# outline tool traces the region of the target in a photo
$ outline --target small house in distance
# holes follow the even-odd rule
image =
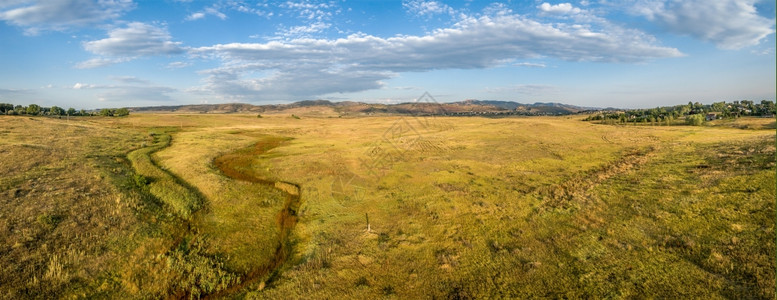
[[[715,120],[719,118],[720,114],[719,112],[709,112],[708,114],[707,112],[706,118],[705,116],[706,121],[710,121]]]

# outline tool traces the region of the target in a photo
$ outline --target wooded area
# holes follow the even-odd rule
[[[602,121],[606,123],[636,123],[671,124],[677,120],[685,119],[685,122],[689,125],[701,125],[705,121],[713,119],[734,118],[745,116],[754,116],[773,117],[775,114],[775,103],[768,100],[762,100],[759,104],[749,100],[742,100],[729,103],[723,101],[710,104],[706,104],[687,102],[689,104],[646,109],[601,111],[586,118],[585,121]]]
[[[71,107],[66,110],[58,106],[42,107],[36,104],[31,104],[27,106],[8,104],[10,103],[0,103],[0,114],[10,115],[55,116],[126,116],[130,114],[130,110],[126,108],[110,109],[92,110],[88,111],[83,109],[77,110]]]

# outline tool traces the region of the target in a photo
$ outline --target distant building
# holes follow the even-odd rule
[[[715,120],[719,118],[720,114],[719,112],[708,112],[706,116],[706,121],[710,121]]]

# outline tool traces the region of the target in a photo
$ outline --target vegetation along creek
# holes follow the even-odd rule
[[[248,273],[242,281],[226,289],[211,295],[217,298],[221,295],[228,295],[265,277],[267,282],[271,282],[279,273],[281,268],[290,256],[292,248],[289,238],[297,222],[297,213],[300,203],[300,189],[298,185],[293,183],[265,178],[251,167],[251,161],[272,149],[281,145],[290,139],[280,137],[268,136],[251,146],[234,152],[222,155],[214,159],[213,164],[226,176],[233,179],[267,186],[281,191],[286,197],[283,207],[278,213],[276,220],[280,230],[279,236],[273,257],[270,263],[255,269]]]

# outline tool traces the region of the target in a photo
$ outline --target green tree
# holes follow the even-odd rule
[[[26,112],[29,115],[38,115],[40,112],[41,111],[41,107],[39,105],[35,104],[31,104],[27,107]]]
[[[114,115],[117,116],[121,117],[122,116],[127,116],[131,113],[130,112],[127,108],[122,108],[115,110]]]
[[[114,115],[114,111],[111,109],[101,109],[99,113],[100,116],[112,116]]]
[[[50,111],[50,115],[59,116],[63,115],[64,114],[64,110],[61,108],[57,106],[52,106],[49,111]]]
[[[774,114],[775,112],[775,102],[768,100],[762,100],[759,106],[760,113],[761,115],[765,115]]]
[[[75,109],[71,107],[71,108],[68,109],[66,114],[69,116],[74,116],[78,115],[78,113]]]
[[[6,113],[14,108],[13,104],[5,103],[0,103],[0,113]]]
[[[705,117],[701,114],[693,114],[695,115],[690,115],[686,117],[686,124],[694,126],[699,126],[703,124],[705,120]]]
[[[712,111],[719,112],[724,112],[726,108],[726,106],[725,102],[716,102],[712,104]]]

